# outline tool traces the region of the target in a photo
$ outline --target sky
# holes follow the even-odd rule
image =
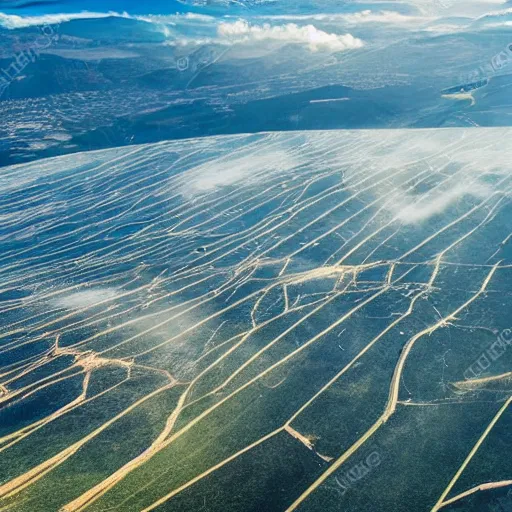
[[[134,14],[170,14],[178,12],[203,12],[211,14],[221,14],[227,12],[242,12],[252,9],[267,13],[292,12],[305,12],[310,13],[359,11],[365,8],[389,10],[391,6],[395,11],[411,10],[436,12],[442,16],[450,14],[458,15],[477,16],[498,9],[512,7],[512,3],[506,0],[411,0],[394,2],[385,0],[364,1],[320,0],[301,2],[294,0],[153,0],[142,2],[134,0],[0,0],[0,12],[34,15],[38,14],[90,11],[99,12],[117,11],[121,12],[125,11]]]

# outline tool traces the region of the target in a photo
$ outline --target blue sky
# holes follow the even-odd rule
[[[153,0],[149,2],[143,2],[135,0],[94,0],[52,1],[38,0],[14,1],[8,0],[3,2],[0,0],[0,11],[8,13],[28,14],[32,15],[37,14],[90,11],[126,11],[133,14],[154,13],[159,13],[163,14],[181,12],[215,11],[214,9],[193,5],[194,2],[179,2],[176,0]]]

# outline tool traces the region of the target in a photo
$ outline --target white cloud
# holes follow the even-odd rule
[[[117,290],[113,288],[97,288],[76,292],[59,298],[52,301],[53,305],[57,307],[69,309],[80,309],[97,305],[114,299],[119,295]]]
[[[471,196],[479,198],[484,198],[489,196],[494,191],[490,187],[482,183],[476,182],[456,185],[440,194],[431,198],[428,193],[418,199],[409,195],[405,195],[401,203],[394,206],[398,211],[395,218],[406,224],[415,224],[427,220],[432,217],[440,214],[450,207],[457,203],[457,201],[466,196]]]
[[[503,6],[507,5],[507,0],[421,0],[408,0],[408,3],[415,6],[419,11],[426,14],[444,17],[451,16],[460,16],[474,18],[485,14],[489,8],[493,8],[496,6]]]
[[[212,16],[196,13],[186,13],[182,15],[178,14],[175,16],[182,16],[186,19],[190,20],[194,20],[205,21],[205,22],[210,21],[216,19]]]
[[[422,23],[428,21],[429,17],[419,16],[414,16],[406,15],[393,11],[382,11],[376,12],[368,10],[349,14],[344,17],[345,21],[352,23],[378,23],[395,24]]]
[[[512,8],[507,8],[503,9],[499,9],[501,10],[487,12],[477,18],[477,20],[480,20],[488,18],[504,16],[511,14],[512,14]],[[507,3],[500,0],[495,2],[489,2],[493,4],[504,5],[506,5],[504,4]]]
[[[211,22],[216,19],[206,15],[190,13],[171,15],[141,15],[133,16],[125,12],[121,13],[113,11],[105,12],[99,12],[84,11],[77,13],[70,13],[50,14],[35,16],[25,16],[4,14],[0,12],[0,26],[9,29],[27,28],[33,26],[38,26],[46,24],[53,25],[80,19],[97,19],[110,17],[114,17],[132,19],[154,24],[175,25],[180,22],[187,22],[206,23]]]
[[[151,23],[169,25],[175,26],[186,21],[190,25],[210,23],[216,19],[213,17],[208,15],[193,13],[177,13],[172,15],[162,14],[151,14],[134,16],[135,19]]]
[[[299,44],[304,45],[312,51],[316,51],[323,49],[334,51],[340,51],[359,48],[363,46],[364,42],[350,34],[339,35],[332,33],[328,33],[318,29],[314,25],[299,26],[293,23],[282,25],[273,26],[267,23],[260,25],[253,25],[244,20],[239,20],[231,23],[227,22],[223,22],[218,25],[217,32],[219,38],[235,43],[244,43],[269,41],[280,42],[284,44]]]
[[[440,34],[451,34],[459,32],[462,32],[467,29],[465,25],[445,24],[440,24],[436,25],[433,25],[425,28],[424,31],[428,32]]]
[[[300,21],[311,20],[325,22],[342,22],[354,24],[361,23],[386,23],[395,24],[417,22],[423,22],[429,19],[422,16],[414,16],[406,15],[393,11],[378,11],[365,10],[352,13],[326,13],[295,15],[278,15],[260,16],[261,19]]]
[[[276,150],[262,154],[254,153],[250,155],[222,158],[189,170],[182,177],[180,185],[180,191],[183,196],[189,199],[207,193],[213,192],[224,187],[235,185],[239,186],[246,185],[252,185],[260,182],[271,174],[277,173],[281,176],[285,172],[295,168],[300,162],[284,150]]]
[[[311,51],[327,50],[332,51],[341,51],[360,48],[364,45],[363,41],[353,36],[349,33],[343,34],[329,33],[317,28],[311,24],[300,26],[294,23],[275,25],[268,23],[260,24],[252,24],[242,19],[235,21],[222,21],[216,26],[217,38],[211,37],[215,19],[207,15],[190,14],[167,16],[131,16],[127,13],[110,12],[106,13],[84,11],[79,13],[67,13],[36,16],[29,16],[9,15],[0,13],[0,26],[9,29],[16,29],[47,24],[52,25],[80,19],[96,19],[110,17],[118,17],[135,19],[161,26],[165,35],[170,38],[168,44],[174,45],[187,44],[235,44],[257,42],[267,42],[281,44],[294,44],[303,45]],[[196,34],[192,37],[187,37],[171,40],[171,31],[165,25],[177,25],[179,21],[195,25],[200,29],[204,24],[208,34]],[[386,16],[402,16],[397,13],[387,13]],[[360,14],[366,19],[371,20],[369,14]]]
[[[344,15],[343,19],[348,22],[353,23],[388,23],[395,24],[415,22],[421,22],[425,21],[425,18],[416,16],[409,16],[393,11],[382,11],[376,12],[369,10],[361,11]]]
[[[497,28],[512,25],[510,18],[512,15],[512,8],[502,10],[489,12],[475,20],[475,23],[485,24],[489,28]]]
[[[85,12],[73,13],[52,14],[37,16],[27,16],[11,15],[0,13],[0,26],[9,29],[15,29],[48,24],[48,25],[52,25],[79,19],[94,19],[110,17],[129,17],[128,13],[121,13],[112,12],[104,13],[83,11]]]

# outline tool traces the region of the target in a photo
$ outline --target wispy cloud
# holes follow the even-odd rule
[[[79,309],[94,306],[102,303],[106,301],[110,301],[116,298],[120,294],[115,288],[93,288],[95,289],[85,290],[69,294],[52,301],[53,305],[59,307],[69,309]]]
[[[310,20],[324,22],[338,22],[348,24],[373,23],[404,24],[414,22],[423,22],[429,19],[422,16],[415,16],[407,15],[394,11],[373,11],[368,9],[351,13],[322,13],[297,15],[278,15],[262,16],[259,18],[266,19],[293,21]]]
[[[425,195],[420,197],[412,196],[408,194],[404,194],[401,200],[394,205],[394,209],[396,212],[396,218],[405,224],[414,224],[425,221],[436,215],[443,213],[450,207],[454,205],[461,199],[466,196],[470,196],[480,198],[484,198],[488,196],[493,192],[492,188],[483,183],[473,182],[474,183],[459,184],[435,196]]]
[[[43,25],[47,24],[52,25],[79,19],[96,19],[110,17],[129,17],[128,13],[122,13],[110,12],[104,13],[83,11],[85,12],[73,13],[51,14],[36,16],[23,16],[0,13],[0,26],[9,29],[16,29]]]
[[[296,167],[300,162],[297,158],[292,156],[286,150],[276,150],[263,154],[253,154],[219,159],[189,170],[182,178],[179,188],[182,195],[188,199],[218,190],[222,188],[234,185],[241,186],[249,186],[260,182],[268,177],[270,173],[276,173],[280,175]]]

